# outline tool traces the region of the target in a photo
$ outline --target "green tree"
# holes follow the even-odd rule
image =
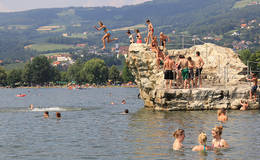
[[[128,81],[134,82],[135,78],[134,77],[130,71],[126,63],[124,63],[122,74],[122,78],[124,82],[130,82]]]
[[[260,52],[258,52],[251,54],[251,55],[249,59],[250,63],[249,62],[249,66],[253,72],[256,71],[260,70],[259,69],[260,63],[259,65],[260,61]]]
[[[0,67],[0,86],[4,86],[6,83],[7,74],[6,73],[4,69],[5,68]]]
[[[248,61],[251,55],[252,54],[250,50],[243,50],[239,52],[239,56],[242,62],[247,65],[247,61]]]
[[[30,84],[38,84],[42,85],[47,82],[49,82],[53,80],[55,80],[56,73],[54,67],[53,67],[45,56],[38,56],[33,59],[31,63],[27,63],[25,66],[23,77],[24,81]]]
[[[112,80],[113,83],[117,83],[115,82],[120,81],[120,73],[116,66],[114,64],[109,70],[109,79]]]
[[[7,75],[7,84],[11,86],[12,87],[14,87],[18,85],[18,82],[20,86],[22,83],[22,70],[16,69],[14,69],[10,71]]]
[[[83,69],[81,70],[81,74],[85,81],[90,83],[103,84],[107,82],[108,78],[108,69],[104,61],[104,60],[99,59],[95,58],[90,60],[85,63]]]
[[[83,78],[80,73],[83,67],[83,63],[82,65],[78,60],[77,62],[69,67],[66,75],[66,79],[69,81],[77,81],[75,82],[79,83],[83,81]]]

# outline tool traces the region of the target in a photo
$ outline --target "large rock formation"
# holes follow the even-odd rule
[[[140,94],[145,103],[145,107],[152,107],[159,110],[195,110],[225,108],[236,109],[239,107],[240,99],[244,98],[247,99],[249,94],[250,88],[250,84],[242,81],[246,79],[246,66],[240,60],[237,54],[230,49],[207,43],[208,44],[193,46],[192,48],[179,50],[172,50],[168,51],[168,54],[177,58],[180,55],[195,57],[196,51],[200,51],[201,55],[205,62],[205,64],[203,68],[204,88],[200,89],[164,89],[164,74],[162,69],[157,70],[156,63],[156,55],[144,44],[134,44],[130,45],[127,59],[127,63],[130,69],[136,78],[136,82],[140,90]],[[258,103],[250,102],[250,108],[254,109],[259,107]]]

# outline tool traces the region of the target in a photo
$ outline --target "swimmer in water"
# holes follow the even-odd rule
[[[29,107],[32,111],[34,109],[34,105],[32,104],[31,103]]]
[[[127,109],[125,109],[124,112],[120,113],[124,115],[129,113],[129,110]]]
[[[113,41],[118,40],[118,38],[116,38],[110,39],[111,35],[111,31],[109,30],[108,29],[103,23],[104,22],[99,21],[98,23],[100,27],[99,28],[96,26],[94,26],[95,29],[99,31],[102,30],[106,33],[105,34],[102,39],[103,45],[103,46],[102,50],[106,49],[106,44],[105,40],[107,40],[107,43],[109,43]]]
[[[248,106],[248,101],[246,100],[241,100],[240,103],[242,107],[239,109],[242,111],[244,111],[248,109],[249,105]]]
[[[226,113],[226,111],[223,107],[222,109],[218,110],[218,121],[223,122],[224,122],[228,121],[228,117]]]
[[[56,118],[60,119],[61,117],[61,113],[60,112],[56,112]]]
[[[49,113],[50,112],[46,111],[44,113],[44,118],[49,118]]]
[[[212,129],[212,135],[214,139],[212,141],[212,147],[215,148],[228,148],[229,146],[225,140],[221,138],[223,127],[221,126],[216,126],[216,127]]]
[[[121,103],[124,104],[126,104],[126,100],[124,98]]]
[[[207,136],[206,133],[202,132],[198,137],[198,139],[199,145],[193,147],[192,150],[193,151],[204,151],[205,152],[212,149],[212,147],[206,145],[207,140]]]
[[[173,144],[173,150],[181,150],[179,149],[183,148],[183,144],[182,143],[185,137],[185,133],[183,129],[180,129],[176,130],[173,134],[173,138],[174,136],[175,140]]]
[[[111,102],[111,105],[115,105],[115,103],[113,102]]]

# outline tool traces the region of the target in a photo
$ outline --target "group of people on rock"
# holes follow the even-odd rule
[[[200,133],[198,137],[198,141],[199,145],[194,146],[192,149],[192,151],[202,151],[206,152],[207,151],[216,149],[229,148],[229,144],[222,138],[223,126],[216,126],[211,130],[212,138],[213,136],[212,144],[211,146],[207,145],[207,141],[208,139],[206,133],[202,132]],[[183,142],[185,138],[185,131],[182,129],[177,129],[173,134],[173,138],[174,136],[175,140],[173,144],[173,150],[180,150],[184,148]],[[228,118],[224,109],[222,109],[218,111],[218,121],[225,122],[227,122]]]

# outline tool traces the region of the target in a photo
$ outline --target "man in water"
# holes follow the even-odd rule
[[[251,89],[250,94],[250,100],[252,100],[252,96],[254,95],[254,101],[256,101],[256,97],[258,85],[258,79],[256,73],[253,73],[252,75],[252,79],[246,79],[249,81],[253,82],[254,84]]]
[[[183,55],[181,55],[179,56],[180,60],[181,73],[183,78],[184,84],[184,89],[188,88],[187,87],[189,76],[188,61]]]
[[[46,111],[44,113],[44,118],[49,118],[49,113],[50,112]]]
[[[171,89],[172,87],[172,82],[175,76],[174,77],[174,73],[173,71],[175,67],[175,63],[173,59],[172,61],[172,58],[168,55],[165,60],[164,63],[163,70],[164,68],[164,76],[166,89],[168,89],[168,83],[170,86]]]
[[[202,85],[202,79],[201,75],[203,68],[204,64],[205,64],[203,60],[200,56],[200,52],[198,50],[196,53],[195,65],[196,69],[195,78],[195,87],[197,87],[198,80],[199,78],[199,86],[201,89]]]
[[[166,47],[166,43],[168,39],[168,42],[170,42],[170,38],[166,35],[162,34],[164,33],[162,31],[160,34],[160,43],[162,47],[163,45],[163,51]]]

